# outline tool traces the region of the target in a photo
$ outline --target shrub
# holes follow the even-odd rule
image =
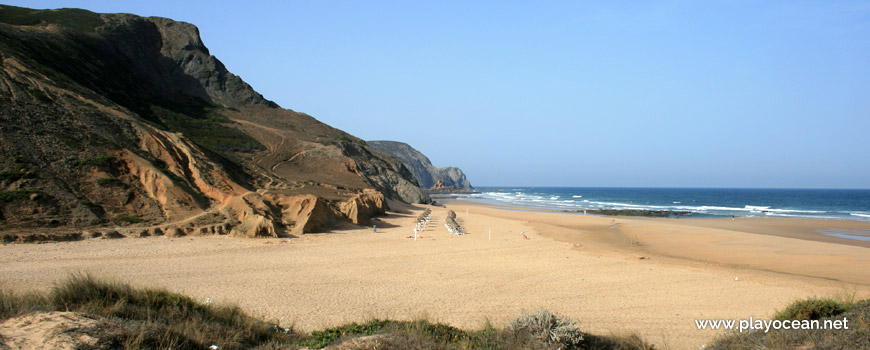
[[[35,98],[43,102],[51,102],[52,100],[46,93],[41,90],[33,88],[29,89],[28,88],[28,92]]]
[[[36,10],[14,6],[2,5],[2,11],[0,11],[0,22],[18,25],[30,25],[28,26],[42,25],[50,23],[62,25],[71,29],[83,32],[94,32],[95,28],[101,26],[105,23],[98,14],[87,10],[66,8],[53,10]]]
[[[171,131],[180,132],[198,145],[220,154],[225,155],[231,152],[249,152],[266,149],[261,143],[249,135],[227,124],[232,122],[226,117],[213,112],[204,107],[196,108],[197,103],[185,106],[176,106],[172,110],[155,105],[151,105],[151,111],[160,123],[166,126]]]
[[[431,322],[424,319],[413,321],[402,321],[374,319],[364,323],[352,323],[319,331],[312,332],[308,337],[297,342],[297,345],[318,349],[337,342],[343,338],[372,335],[385,335],[378,342],[386,348],[402,349],[406,348],[427,349],[439,349],[450,348],[449,344],[468,344],[470,348],[498,348],[485,346],[488,342],[494,344],[495,340],[491,333],[489,337],[475,332],[469,332],[444,324]]]
[[[345,336],[362,335],[371,335],[385,332],[388,327],[396,321],[380,320],[377,319],[361,324],[354,322],[350,324],[326,329],[322,331],[313,331],[308,338],[300,342],[299,345],[316,348],[321,348]]]
[[[101,156],[86,160],[81,165],[88,166],[110,166],[115,163],[115,158],[112,156]]]
[[[107,177],[109,178],[101,178],[97,180],[97,184],[101,186],[123,186],[124,184],[120,179],[111,177]]]
[[[32,178],[35,176],[31,173],[20,171],[4,171],[0,173],[0,180],[8,180],[13,182],[23,178]]]
[[[143,222],[143,219],[139,218],[140,217],[128,216],[122,216],[117,218],[119,219],[117,220],[133,224]]]
[[[546,310],[541,310],[533,314],[523,312],[519,318],[511,322],[509,328],[515,334],[527,334],[533,338],[549,344],[555,344],[564,346],[564,349],[578,349],[584,338],[584,334],[579,329],[571,318],[563,317],[553,314]]]
[[[39,194],[43,193],[39,191],[27,190],[16,190],[14,191],[8,191],[0,192],[0,202],[10,202],[16,200],[29,199],[31,195],[35,194]]]
[[[792,303],[784,310],[778,312],[774,315],[774,319],[779,320],[818,320],[823,318],[835,316],[843,313],[848,309],[848,305],[829,298],[810,298],[812,299],[800,300]]]
[[[15,165],[16,169],[20,171],[26,168],[27,162],[20,156],[16,155],[14,156],[13,157],[13,161]]]
[[[870,318],[870,300],[855,302],[837,302],[831,299],[817,299],[798,300],[784,310],[775,314],[774,319],[812,320],[818,315],[827,314],[832,316],[818,318],[819,321],[849,319],[849,328],[840,330],[810,329],[772,329],[768,332],[757,330],[749,332],[742,332],[733,331],[719,337],[707,348],[713,350],[786,349],[826,350],[831,349],[870,349],[870,328],[867,323]]]

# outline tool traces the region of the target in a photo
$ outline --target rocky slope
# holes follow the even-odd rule
[[[163,18],[146,18],[125,14],[98,14],[82,10],[36,10],[0,5],[0,151],[8,156],[0,158],[0,227],[8,241],[56,231],[85,236],[217,234],[226,233],[242,236],[278,236],[322,231],[346,222],[365,225],[372,216],[384,214],[387,198],[408,202],[430,202],[411,174],[400,162],[373,152],[363,141],[304,114],[285,109],[264,98],[207,51],[194,25]]]
[[[468,190],[472,189],[471,183],[467,180],[466,176],[461,169],[454,167],[448,167],[436,168],[426,156],[406,143],[391,141],[368,141],[367,144],[376,151],[383,153],[397,159],[403,163],[413,174],[422,188],[427,189],[461,189]]]

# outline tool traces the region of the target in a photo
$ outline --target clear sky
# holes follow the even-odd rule
[[[429,156],[436,166],[460,166],[474,185],[855,188],[870,187],[870,1],[308,1],[51,1],[29,0],[2,3],[38,8],[78,7],[100,12],[123,12],[172,18],[197,24],[206,45],[226,66],[270,99],[367,140],[405,141]]]

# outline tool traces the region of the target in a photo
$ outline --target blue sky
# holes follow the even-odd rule
[[[461,166],[474,185],[851,188],[870,188],[870,1],[556,1],[536,3],[525,1],[392,1],[299,1],[277,2],[241,1],[4,1],[6,4],[41,8],[78,7],[100,12],[126,12],[149,16],[162,16],[197,24],[206,45],[231,70],[281,106],[306,113],[364,139],[405,141],[429,156],[436,166]]]

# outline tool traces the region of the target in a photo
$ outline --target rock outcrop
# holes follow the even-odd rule
[[[473,187],[460,168],[450,167],[436,168],[426,156],[406,143],[391,141],[368,141],[367,144],[377,151],[390,156],[400,161],[411,171],[421,187],[425,189],[460,189],[469,190]]]
[[[362,225],[371,225],[370,219],[373,217],[384,215],[386,206],[385,199],[381,193],[374,191],[367,191],[353,197],[346,201],[339,204],[339,209],[341,213],[355,224]]]
[[[278,108],[277,103],[267,100],[239,77],[229,72],[220,60],[211,55],[202,41],[197,27],[189,23],[175,21],[167,18],[155,17],[139,18],[135,16],[119,14],[106,14],[101,15],[109,24],[105,30],[111,30],[111,26],[130,27],[129,23],[124,22],[140,20],[153,23],[160,34],[161,42],[160,53],[173,61],[180,71],[182,77],[193,77],[199,84],[189,91],[194,97],[199,90],[205,92],[206,96],[200,96],[225,107],[256,106]]]
[[[230,71],[206,49],[194,25],[168,19],[121,14],[97,14],[81,10],[36,10],[0,5],[0,152],[8,156],[0,158],[0,230],[22,231],[11,238],[18,241],[41,235],[44,229],[69,232],[76,237],[139,237],[226,234],[248,237],[271,237],[325,231],[343,222],[367,225],[371,216],[384,215],[387,198],[422,203],[431,201],[412,174],[401,162],[372,151],[362,140],[320,122],[311,116],[278,107]],[[98,226],[119,227],[113,231],[91,229]]]

